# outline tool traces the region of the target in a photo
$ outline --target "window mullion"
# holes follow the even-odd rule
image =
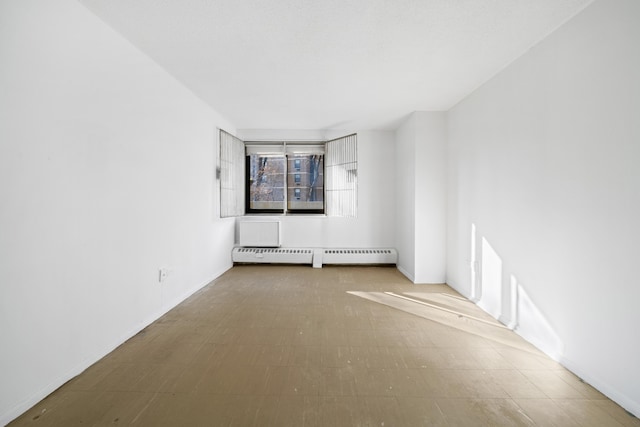
[[[284,155],[284,211],[284,215],[288,215],[288,164],[287,145],[286,140],[284,143],[283,141]]]

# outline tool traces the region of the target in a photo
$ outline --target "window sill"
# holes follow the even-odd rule
[[[316,213],[250,213],[240,216],[243,217],[300,217],[327,217],[327,215],[323,213],[324,214]]]

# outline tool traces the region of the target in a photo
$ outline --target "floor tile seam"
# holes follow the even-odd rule
[[[555,402],[568,401],[575,402],[579,401],[592,403],[606,401],[611,399],[599,399],[584,397],[568,397],[562,396],[564,397],[550,397],[549,399],[554,401]]]
[[[77,391],[73,390],[65,391],[66,392],[86,393],[109,394],[147,394],[151,395],[162,394],[183,394],[183,393],[172,391],[165,391],[161,389],[135,389],[124,388],[120,389],[107,389],[87,390]]]
[[[331,392],[312,390],[307,391],[301,390],[279,390],[275,391],[271,390],[259,391],[254,390],[246,391],[221,391],[194,390],[187,392],[165,392],[157,394],[176,396],[249,396],[264,397],[271,396],[275,397],[282,396],[313,396],[327,398],[362,397],[391,397],[401,399],[462,399],[497,400],[512,400],[512,397],[479,397],[472,393],[453,396],[452,395],[435,393],[417,393],[392,391],[374,392],[365,392],[361,391],[347,392]],[[149,392],[140,394],[156,394],[156,393]]]

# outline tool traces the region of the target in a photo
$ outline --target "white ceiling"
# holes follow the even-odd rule
[[[589,4],[593,0],[79,0],[86,6],[158,63],[240,129],[392,129],[407,115],[415,110],[432,111],[447,110]]]

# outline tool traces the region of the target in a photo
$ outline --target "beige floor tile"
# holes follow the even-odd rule
[[[437,404],[436,399],[431,398],[411,397],[398,399],[398,404],[402,413],[404,426],[409,426],[440,427],[452,425],[447,422],[443,413]]]
[[[323,335],[322,330],[309,327],[305,326],[296,328],[294,332],[291,337],[291,345],[296,346],[311,346],[318,345],[322,341]]]
[[[554,399],[555,403],[573,420],[579,425],[585,427],[592,427],[601,426],[616,427],[624,425],[617,421],[615,417],[598,405],[594,404],[594,401],[585,399]]]
[[[257,347],[256,351],[256,358],[254,362],[255,365],[266,366],[287,366],[295,363],[294,358],[294,351],[298,347],[274,345],[265,345]]]
[[[408,347],[430,348],[435,346],[428,328],[423,328],[422,330],[416,329],[401,329],[397,331],[397,335],[402,338],[402,344]]]
[[[368,396],[357,398],[359,410],[359,425],[366,426],[402,426],[404,421],[403,413],[395,397]]]
[[[291,354],[288,365],[293,366],[303,367],[314,366],[318,367],[321,365],[322,355],[322,347],[317,345],[306,345],[304,346],[293,346],[292,349]]]
[[[473,356],[477,361],[480,367],[486,369],[502,369],[513,368],[513,366],[508,362],[506,358],[501,355],[499,351],[495,348],[481,348],[473,350]]]
[[[530,426],[535,425],[534,421],[525,414],[516,403],[509,399],[477,399],[438,399],[437,403],[444,414],[448,425],[477,427],[482,426]]]
[[[483,368],[482,364],[476,357],[475,352],[463,347],[437,347],[427,353],[431,356],[431,364],[438,369],[479,369]]]
[[[444,347],[448,348],[457,347],[469,349],[486,348],[493,348],[494,344],[488,339],[452,328],[438,325],[430,328],[429,338],[435,347]]]
[[[352,352],[350,346],[324,346],[320,348],[321,358],[321,365],[324,367],[344,367],[352,365]]]
[[[320,402],[320,398],[316,396],[303,396],[299,397],[284,396],[279,398],[279,402],[274,424],[265,423],[263,418],[259,417],[255,426],[267,426],[272,425],[275,427],[289,426],[314,427],[319,427],[327,425],[321,423]]]
[[[307,396],[319,396],[320,390],[322,383],[322,369],[318,366],[299,367],[293,366],[289,368],[287,380],[284,388],[282,391],[282,395]]]
[[[291,328],[283,329],[249,327],[247,328],[239,328],[235,342],[236,344],[255,345],[293,345],[298,333],[297,331]]]
[[[141,381],[150,374],[154,369],[154,365],[147,363],[127,363],[121,364],[116,367],[105,377],[94,386],[94,390],[98,391],[123,392],[137,391],[142,392],[147,391]]]
[[[547,397],[557,399],[567,398],[572,399],[582,399],[586,398],[585,394],[562,378],[556,370],[520,370],[521,373],[532,383],[544,393]]]
[[[544,393],[523,375],[520,371],[512,369],[496,369],[492,370],[485,370],[488,380],[498,385],[512,398],[538,398],[538,399],[547,397]]]
[[[390,352],[388,347],[372,346],[356,346],[350,347],[351,359],[351,365],[356,367],[377,368],[392,368],[396,367],[396,360]]]
[[[103,359],[100,363],[96,363],[85,370],[82,374],[75,377],[64,385],[65,390],[70,391],[98,391],[97,385],[105,381],[107,377],[109,377],[113,371],[117,369],[120,365],[119,363],[111,362],[107,362]]]
[[[386,368],[369,368],[357,367],[353,369],[354,380],[355,378],[356,391],[359,396],[395,396],[396,392],[393,389],[393,383],[390,378],[390,374]]]
[[[183,394],[197,392],[198,389],[205,373],[214,366],[218,366],[217,364],[213,365],[205,364],[193,364],[187,366],[180,372],[167,378],[158,388],[158,392],[162,393]]]
[[[325,367],[321,369],[320,377],[321,379],[321,384],[319,392],[321,396],[357,396],[356,378],[353,367]]]
[[[468,397],[469,391],[461,379],[461,375],[455,375],[455,370],[429,369],[421,369],[420,372],[424,380],[425,388],[423,397],[441,398],[461,398]]]
[[[474,397],[486,399],[505,399],[510,397],[503,385],[498,382],[492,374],[491,371],[483,370],[456,370],[451,373],[452,376],[456,378],[456,382],[464,387],[466,397]]]
[[[320,421],[320,425],[324,426],[351,427],[361,425],[365,425],[360,414],[361,409],[359,405],[357,397],[349,396],[342,396],[338,397],[320,397],[319,405]]]
[[[218,324],[214,326],[212,331],[207,340],[208,343],[221,344],[234,344],[238,341],[238,337],[242,334],[243,330],[239,328],[235,327],[227,327]]]
[[[569,426],[573,425],[640,426],[637,419],[511,332],[485,323],[481,328],[454,315],[414,313],[347,293],[347,291],[407,294],[478,317],[487,315],[444,285],[423,285],[419,289],[393,268],[361,267],[243,266],[234,268],[192,296],[18,418],[11,426],[121,425],[160,426],[345,426],[532,425]]]
[[[256,344],[233,344],[224,346],[224,353],[220,355],[217,365],[222,365],[228,368],[231,367],[236,367],[251,366],[257,363],[258,356],[264,346]],[[268,347],[273,348],[273,345]]]
[[[202,374],[202,377],[192,392],[199,394],[232,395],[259,395],[265,393],[265,388],[269,378],[269,367],[261,366],[244,366],[234,369],[222,365],[211,368]]]
[[[230,346],[225,344],[220,344],[205,342],[195,353],[189,363],[190,364],[202,366],[213,366],[222,363]]]
[[[322,331],[322,335],[320,343],[322,347],[331,346],[349,346],[349,335],[347,331],[338,325],[329,324],[331,325],[324,324]],[[324,322],[327,323],[333,323],[331,322]]]
[[[393,395],[400,397],[421,397],[425,396],[425,381],[420,368],[391,368],[386,371],[388,376],[387,379],[390,385]]]
[[[601,393],[584,381],[571,372],[565,369],[558,369],[554,371],[557,376],[574,388],[579,391],[581,395],[588,399],[594,400],[603,399],[607,399],[606,396]]]
[[[439,355],[437,355],[433,352],[433,348],[426,347],[390,347],[389,352],[397,367],[432,369],[437,369],[440,365],[434,361],[434,357],[439,360]]]
[[[495,349],[511,366],[517,369],[530,370],[548,370],[562,368],[559,364],[545,356],[535,349],[529,350],[525,350],[508,346],[500,345],[495,347]]]
[[[289,374],[291,367],[287,366],[269,366],[267,373],[267,380],[263,392],[266,396],[281,396],[288,393],[285,392],[288,385]]]
[[[530,418],[538,425],[554,427],[576,427],[580,425],[577,421],[567,413],[564,409],[559,406],[552,399],[545,398],[541,399],[513,399],[516,403],[529,418]]]
[[[635,427],[640,426],[640,419],[634,416],[615,403],[608,399],[600,399],[592,401],[593,405],[597,406],[606,412],[618,422],[623,425],[629,427]]]
[[[114,425],[119,423],[123,425],[131,424],[136,418],[142,409],[146,407],[153,398],[154,394],[133,392],[104,392],[100,391],[80,392],[70,391],[59,393],[55,396],[51,396],[23,415],[17,422],[24,425],[53,426],[88,425]]]

